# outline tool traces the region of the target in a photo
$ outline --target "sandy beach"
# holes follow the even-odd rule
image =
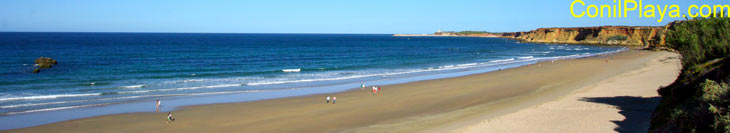
[[[192,106],[171,112],[177,120],[171,123],[166,123],[167,112],[155,113],[133,113],[103,116],[73,120],[26,128],[10,130],[6,132],[443,132],[447,131],[464,132],[594,132],[635,131],[646,128],[641,123],[648,123],[648,116],[653,108],[645,105],[655,105],[658,100],[656,90],[661,85],[667,85],[673,81],[679,70],[677,55],[672,53],[635,50],[631,50],[619,53],[586,58],[540,63],[522,67],[460,77],[422,81],[401,84],[382,86],[382,91],[375,95],[357,88],[340,93],[311,95],[259,101]],[[325,104],[326,96],[337,96],[337,104]],[[151,111],[154,111],[154,99],[151,99]],[[642,120],[633,117],[647,117]],[[639,105],[627,105],[635,103]]]
[[[656,91],[659,87],[671,84],[677,77],[681,68],[677,54],[665,52],[661,52],[654,55],[658,57],[648,61],[641,69],[633,70],[574,91],[557,99],[511,113],[483,120],[478,123],[459,125],[463,127],[452,131],[457,132],[573,132],[647,132],[650,122],[651,114],[661,99]]]

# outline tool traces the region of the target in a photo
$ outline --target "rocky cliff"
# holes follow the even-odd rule
[[[541,28],[526,32],[515,32],[503,33],[501,37],[516,39],[527,42],[548,43],[561,43],[584,44],[624,45],[635,46],[652,47],[663,46],[665,45],[664,38],[664,32],[667,27],[647,27],[643,26],[639,27],[625,26],[601,26],[599,27],[586,27],[564,28]]]

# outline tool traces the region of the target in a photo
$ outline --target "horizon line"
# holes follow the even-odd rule
[[[391,34],[401,34],[399,33],[264,33],[242,32],[122,32],[96,31],[0,31],[0,33],[140,33],[161,34],[167,33],[176,34],[380,34],[384,35]]]
[[[168,33],[191,34],[432,34],[438,31],[436,31],[429,33],[340,33],[316,33],[312,32],[308,33],[287,33],[281,32],[277,33],[273,32],[267,33],[242,32],[148,32],[142,31],[136,32],[132,31],[128,32],[120,31],[0,31],[0,33]],[[577,26],[567,26],[563,27],[559,26],[552,26],[540,27],[529,30],[523,31],[497,31],[475,30],[462,30],[458,31],[454,30],[441,30],[444,32],[454,32],[471,31],[475,31],[495,33],[500,33],[523,32],[527,32],[538,29],[545,28],[576,28],[599,27],[609,27],[613,26],[622,27],[661,27],[666,25],[667,24],[663,25],[651,26],[643,25],[645,26],[631,25],[601,25],[581,26],[575,27]]]

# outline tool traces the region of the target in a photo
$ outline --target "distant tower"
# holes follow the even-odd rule
[[[437,32],[441,32],[440,28],[439,30],[438,28]]]

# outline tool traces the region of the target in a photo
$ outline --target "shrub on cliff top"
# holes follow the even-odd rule
[[[652,119],[650,132],[730,132],[730,88],[727,83],[730,81],[730,52],[730,18],[698,18],[692,20],[677,22],[673,22],[668,29],[666,33],[666,40],[667,46],[679,52],[682,57],[682,70],[680,75],[674,83],[667,87],[661,88],[658,91],[662,98],[661,102],[652,115]]]
[[[704,94],[702,95],[701,100],[705,102],[717,103],[721,103],[726,102],[730,99],[726,99],[728,98],[728,89],[730,89],[726,83],[718,83],[712,80],[706,80],[705,82],[700,85],[703,89]]]
[[[705,82],[701,84],[704,94],[702,94],[701,101],[703,103],[707,103],[706,111],[703,110],[702,112],[709,112],[713,118],[714,121],[711,126],[716,131],[723,131],[727,132],[730,127],[730,112],[728,112],[728,104],[730,99],[727,99],[730,94],[728,93],[730,88],[727,83],[718,83],[714,81],[710,80],[706,80]]]
[[[666,34],[666,42],[669,47],[679,51],[682,56],[682,61],[684,68],[689,67],[715,59],[728,56],[730,49],[730,24],[730,18],[698,18],[687,21],[683,21],[673,25],[670,30]]]

